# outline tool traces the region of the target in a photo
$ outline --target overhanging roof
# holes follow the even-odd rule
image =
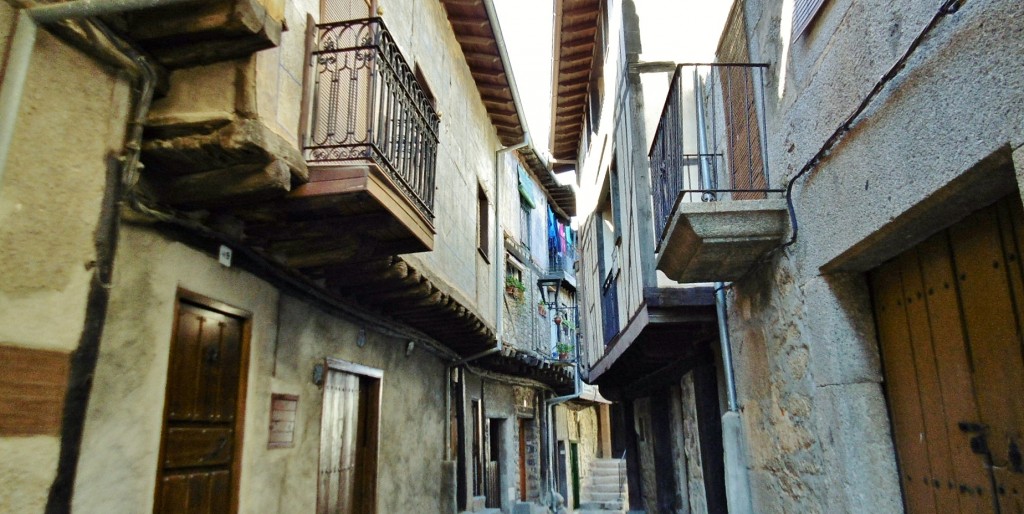
[[[457,40],[462,50],[485,107],[503,145],[509,146],[521,143],[527,131],[525,120],[521,119],[514,90],[515,81],[510,70],[506,70],[505,64],[508,60],[499,25],[489,15],[489,0],[441,0]],[[567,218],[575,215],[575,193],[571,187],[559,185],[545,160],[540,157],[532,147],[528,146],[519,151],[527,165],[539,179],[556,211]]]
[[[553,53],[552,88],[553,92],[551,134],[551,153],[555,159],[572,161],[577,160],[580,137],[583,129],[585,107],[593,62],[600,7],[600,0],[556,0],[555,29]]]

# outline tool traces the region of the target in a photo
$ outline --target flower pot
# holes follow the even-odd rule
[[[569,355],[568,352],[561,352],[557,355],[559,356],[559,360],[565,361],[568,360]]]

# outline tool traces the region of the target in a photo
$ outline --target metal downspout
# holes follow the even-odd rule
[[[735,381],[732,365],[731,346],[728,329],[726,299],[723,282],[714,283],[718,326],[723,365],[727,389],[728,405],[728,412],[736,412],[738,408]],[[712,169],[707,161],[708,147],[703,100],[702,96],[703,84],[699,76],[698,70],[694,68],[694,95],[696,106],[699,151],[701,155],[699,161],[699,171],[702,190],[713,190],[714,182],[711,177]],[[716,200],[713,195],[709,198],[705,196],[704,200]]]
[[[54,479],[49,491],[45,512],[57,514],[70,511],[92,381],[99,354],[110,295],[110,288],[119,234],[119,205],[136,172],[144,123],[152,101],[157,75],[153,65],[127,43],[117,38],[101,23],[90,18],[100,14],[111,14],[129,9],[178,3],[183,0],[167,0],[149,2],[76,2],[23,9],[18,14],[18,22],[0,96],[0,115],[0,179],[7,164],[17,111],[23,94],[38,24],[52,23],[66,19],[82,19],[87,35],[76,44],[88,44],[98,56],[108,57],[112,65],[124,70],[135,89],[132,93],[132,111],[126,127],[121,151],[107,159],[108,171],[101,213],[94,238],[97,259],[89,289],[83,329],[76,349],[71,353],[69,376],[63,411],[59,455]]]
[[[554,443],[555,439],[554,424],[554,406],[574,400],[580,397],[582,393],[582,383],[579,356],[579,345],[576,343],[576,356],[574,370],[575,374],[574,383],[574,392],[570,394],[556,397],[544,400],[544,414],[548,421],[548,426],[545,434],[549,442],[546,446],[546,450],[549,466],[553,467],[554,457]],[[547,479],[549,494],[549,506],[553,509],[555,508],[554,495],[557,492],[554,481],[554,474],[549,471],[547,475]]]
[[[744,440],[738,404],[730,338],[728,327],[727,302],[723,282],[714,283],[716,309],[724,376],[727,390],[727,411],[722,417],[723,463],[725,468],[726,492],[729,512],[736,514],[753,514],[749,479],[744,448]],[[702,186],[706,190],[714,190],[713,169],[707,161],[708,148],[702,92],[703,86],[696,68],[694,74],[694,92],[698,122],[698,136],[699,152],[703,155],[699,160],[699,170]],[[705,193],[701,198],[705,201],[718,200],[714,194]]]
[[[18,13],[16,25],[5,68],[3,68],[3,81],[0,85],[0,190],[2,190],[4,173],[7,163],[25,83],[36,38],[37,24],[28,13],[23,10]]]
[[[68,20],[88,18],[148,8],[168,6],[187,2],[192,0],[79,0],[55,4],[33,5],[29,8],[24,8],[12,0],[7,0],[8,4],[19,10],[17,22],[0,89],[0,191],[9,155],[24,86],[35,41],[38,26]]]

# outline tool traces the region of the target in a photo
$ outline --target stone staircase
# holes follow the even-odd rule
[[[581,486],[581,495],[580,508],[573,512],[580,514],[596,514],[625,513],[626,497],[625,475],[626,469],[625,459],[598,459],[592,462],[590,475]]]

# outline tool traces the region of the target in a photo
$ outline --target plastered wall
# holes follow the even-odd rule
[[[222,267],[214,258],[141,227],[129,226],[123,230],[109,315],[87,419],[74,501],[75,511],[88,512],[131,513],[152,510],[175,297],[179,286],[252,312],[252,329],[240,492],[240,513],[313,512],[316,502],[322,390],[311,381],[313,366],[328,356],[383,370],[378,492],[380,512],[442,512],[440,482],[432,480],[409,480],[413,476],[441,476],[443,454],[445,368],[438,359],[420,349],[406,356],[406,343],[367,330],[365,347],[355,345],[360,326],[333,316],[299,300],[282,294],[265,282],[239,269]],[[299,395],[294,448],[267,449],[271,392]]]
[[[98,222],[106,177],[106,157],[121,148],[129,92],[125,83],[80,53],[40,29],[31,60],[8,161],[0,185],[0,346],[69,353],[77,347],[82,329],[95,252],[93,236]],[[13,435],[0,431],[0,513],[42,512],[56,469],[60,444],[58,427],[37,427],[28,434]],[[0,5],[0,77],[6,67],[7,52],[13,24],[13,10],[7,3]],[[58,421],[63,400],[61,390],[58,396],[22,408],[52,410]],[[14,373],[0,362],[0,374]],[[74,70],[75,80],[68,80],[68,70]],[[2,402],[16,402],[19,398],[1,398]],[[59,98],[62,109],[50,107]]]

